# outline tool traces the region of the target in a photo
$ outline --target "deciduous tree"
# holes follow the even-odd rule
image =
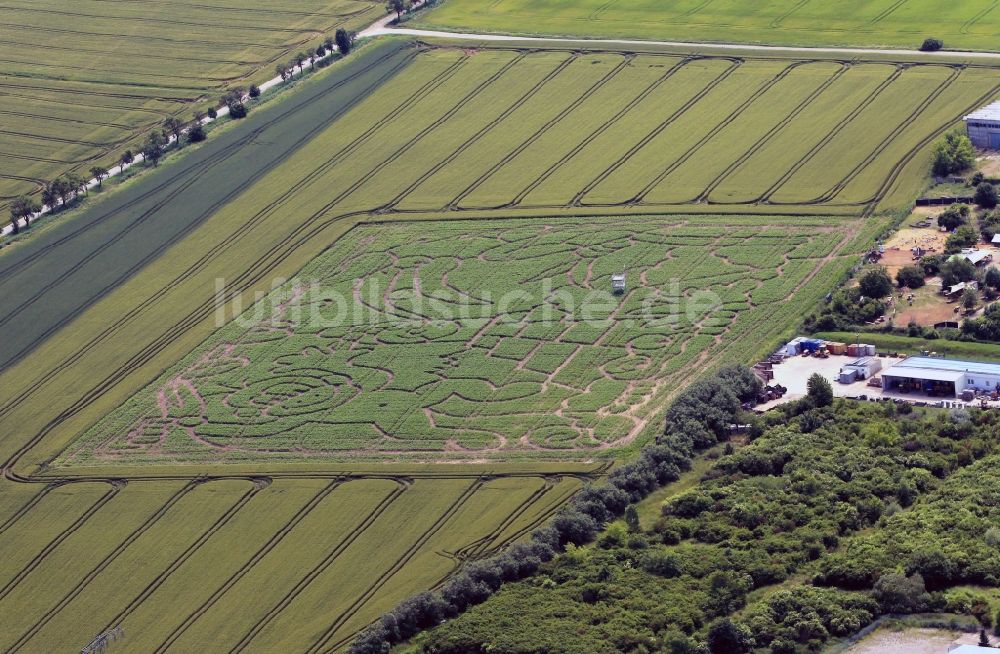
[[[335,35],[337,48],[343,56],[347,56],[353,47],[354,34],[342,28],[341,28],[336,31]]]
[[[108,169],[102,166],[95,166],[90,168],[90,173],[94,179],[97,179],[99,188],[102,187],[103,179],[108,177],[109,173]]]
[[[30,227],[30,220],[33,215],[42,209],[39,202],[28,196],[23,195],[14,199],[10,205],[10,214],[13,234],[19,233],[19,220],[23,219],[25,222],[25,228]]]
[[[982,182],[976,188],[974,199],[976,204],[984,208],[991,209],[995,208],[1000,201],[1000,197],[995,187],[991,184],[987,182]]]
[[[159,160],[163,157],[164,143],[164,139],[161,133],[155,131],[150,133],[143,145],[142,149],[142,153],[145,161],[153,163],[154,167],[157,167]]]
[[[387,11],[396,13],[396,21],[400,20],[403,13],[408,12],[412,6],[411,0],[388,0],[386,7]]]
[[[881,267],[877,267],[866,272],[861,278],[859,282],[859,289],[863,295],[870,298],[879,299],[889,296],[892,292],[893,288],[893,283],[885,268]]]
[[[925,282],[924,272],[922,268],[915,266],[906,266],[897,271],[896,280],[899,286],[914,289],[924,286]]]
[[[830,406],[833,402],[833,391],[830,382],[818,373],[813,373],[807,381],[807,395],[814,406],[819,407]]]
[[[166,118],[163,124],[164,130],[176,140],[180,145],[180,135],[183,127],[181,122],[178,118],[171,116]]]

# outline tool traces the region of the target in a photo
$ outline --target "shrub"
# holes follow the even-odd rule
[[[893,290],[893,283],[885,268],[879,267],[867,271],[861,278],[859,282],[859,289],[863,295],[870,298],[879,299],[889,296]]]
[[[982,215],[979,220],[979,227],[981,236],[984,241],[988,243],[992,241],[995,235],[1000,232],[1000,211],[990,211]]]
[[[190,127],[187,133],[187,139],[189,143],[196,143],[206,140],[206,134],[204,128],[199,122]]]
[[[813,373],[807,381],[807,396],[813,405],[817,407],[823,407],[830,406],[833,402],[833,390],[830,382],[818,373]]]
[[[928,38],[924,40],[919,49],[924,52],[934,52],[943,49],[943,43],[941,40],[934,38]]]
[[[925,610],[929,599],[923,578],[918,574],[907,576],[895,573],[882,576],[874,585],[873,596],[884,613],[916,613]]]
[[[944,176],[964,171],[972,167],[975,162],[975,151],[969,138],[960,129],[947,134],[944,139],[936,144],[933,155],[933,174],[940,176]]]
[[[745,654],[750,652],[753,646],[753,638],[746,628],[738,625],[728,618],[720,618],[710,625],[707,637],[709,649],[712,654]]]
[[[921,268],[914,266],[906,266],[897,271],[896,280],[899,286],[914,289],[924,286],[925,282],[924,272]]]
[[[957,252],[964,248],[973,247],[978,243],[979,237],[978,233],[970,226],[966,225],[962,225],[955,230],[948,238],[945,245],[946,252],[952,253]]]
[[[950,231],[964,224],[968,215],[968,205],[953,205],[938,216],[937,221],[938,225]]]
[[[995,208],[1000,201],[1000,197],[995,187],[991,184],[987,182],[981,182],[976,188],[974,199],[976,204],[984,208],[991,209]]]
[[[260,97],[261,93],[260,89],[257,85],[253,84],[249,87],[248,96],[253,99]]]
[[[647,552],[643,557],[641,561],[642,568],[651,574],[666,578],[678,577],[682,572],[682,567],[678,556],[661,550]]]

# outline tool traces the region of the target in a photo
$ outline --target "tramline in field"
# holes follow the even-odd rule
[[[358,30],[381,16],[382,4],[360,0],[335,0],[313,10],[285,0],[248,3],[230,0],[189,3],[150,1],[108,3],[97,0],[78,0],[69,5],[59,0],[14,0],[3,7],[5,37],[0,49],[3,70],[0,77],[0,209],[6,213],[8,200],[18,195],[37,192],[41,185],[71,170],[83,174],[94,164],[112,165],[126,148],[136,149],[145,134],[160,127],[168,115],[189,121],[198,101],[204,102],[201,111],[215,105],[226,88],[265,81],[274,76],[274,66],[341,27]]]
[[[223,651],[341,651],[356,631],[404,597],[442,582],[460,564],[521,538],[605,467],[592,462],[652,436],[671,393],[704,369],[758,355],[841,277],[923,178],[922,152],[957,116],[996,91],[991,66],[671,52],[432,44],[392,39],[371,45],[285,100],[263,108],[174,163],[20,244],[0,258],[2,365],[0,519],[0,650],[29,652],[76,649],[120,626],[122,650],[188,652],[211,640]],[[646,299],[688,298],[703,288],[721,301],[665,324],[643,313]],[[307,284],[281,286],[248,316],[215,332],[216,310],[296,275]],[[611,275],[628,270],[626,291],[585,321],[581,297],[612,288]],[[370,317],[357,324],[330,324],[338,296]],[[501,309],[484,300],[516,289],[527,295]],[[479,312],[452,320],[430,300]],[[651,305],[670,315],[670,301]]]

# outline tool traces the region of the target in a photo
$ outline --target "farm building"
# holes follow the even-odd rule
[[[998,233],[993,236],[991,243],[995,245],[1000,245],[1000,233]]]
[[[995,102],[964,117],[969,138],[975,147],[986,149],[1000,149],[1000,102]]]
[[[989,652],[995,652],[995,648],[988,648],[972,645],[961,645],[949,650],[948,654],[983,654]]]
[[[880,360],[874,357],[865,357],[854,361],[842,367],[839,376],[839,382],[849,384],[859,380],[867,379],[880,371],[882,367]]]
[[[968,288],[975,290],[978,290],[978,283],[974,281],[967,282],[961,282],[949,287],[942,287],[942,294],[948,296],[953,296],[963,292]]]
[[[969,249],[964,249],[959,253],[955,254],[950,257],[950,260],[957,260],[963,258],[967,260],[975,266],[981,266],[991,262],[993,257],[992,253],[986,250],[981,250],[973,248],[967,248]]]
[[[1000,364],[924,357],[911,357],[882,372],[883,389],[887,391],[924,393],[928,395],[942,397],[956,397],[966,390],[992,392],[1000,389]]]

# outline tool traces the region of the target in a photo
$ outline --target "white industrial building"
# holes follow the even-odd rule
[[[854,361],[842,367],[839,376],[839,382],[846,384],[850,384],[856,381],[868,379],[879,372],[882,367],[881,361],[877,358],[873,357],[866,357]]]
[[[995,102],[964,117],[969,137],[975,147],[983,149],[1000,149],[1000,102]]]
[[[883,390],[898,393],[915,393],[928,395],[934,397],[957,397],[967,390],[986,392],[1000,391],[1000,364],[946,359],[930,357],[913,357],[904,360],[882,372],[882,382]]]

